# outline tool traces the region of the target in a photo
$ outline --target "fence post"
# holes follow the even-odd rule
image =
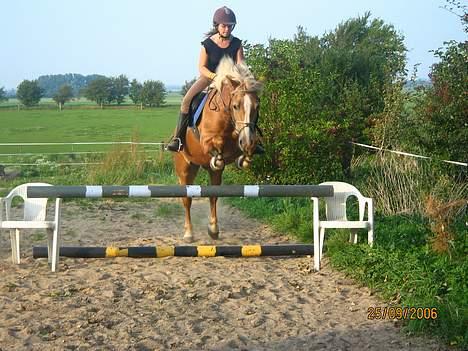
[[[159,162],[162,163],[163,161],[164,155],[165,145],[163,140],[161,143],[161,146],[159,152]]]

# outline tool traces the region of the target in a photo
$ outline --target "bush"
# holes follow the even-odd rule
[[[269,45],[246,46],[247,61],[258,78],[266,81],[261,99],[260,123],[266,148],[266,155],[253,163],[253,173],[259,181],[269,177],[271,182],[281,184],[314,183],[327,179],[342,179],[349,176],[353,150],[350,141],[368,141],[366,129],[370,127],[371,117],[383,109],[385,92],[398,76],[404,73],[404,53],[403,38],[397,34],[393,27],[385,24],[380,20],[369,20],[370,14],[350,20],[339,25],[336,30],[320,38],[308,36],[301,27],[293,40],[270,40]]]
[[[468,148],[463,147],[468,139],[467,117],[468,103],[466,96],[468,89],[468,67],[467,63],[468,53],[468,42],[457,43],[453,41],[448,43],[444,50],[436,50],[435,54],[441,61],[433,66],[431,74],[432,87],[426,89],[426,98],[419,108],[421,123],[424,127],[424,131],[418,130],[417,139],[429,153],[441,159],[445,159],[464,162],[468,159]]]

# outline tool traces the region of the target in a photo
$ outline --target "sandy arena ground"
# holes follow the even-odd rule
[[[367,320],[367,308],[385,305],[366,289],[330,268],[326,260],[320,273],[310,272],[312,257],[292,258],[189,258],[175,257],[148,259],[117,258],[113,259],[83,259],[61,258],[59,274],[50,272],[46,259],[33,260],[31,246],[46,246],[43,234],[36,232],[21,236],[22,262],[17,266],[11,263],[9,235],[4,230],[0,236],[0,350],[304,350],[445,350],[444,346],[425,338],[407,337],[399,332],[399,324],[393,321]],[[183,214],[179,200],[150,199],[144,202],[90,200],[63,203],[62,226],[62,244],[70,246],[152,246],[166,244],[182,244]],[[197,199],[193,205],[195,245],[205,244],[234,245],[253,243],[289,243],[288,239],[260,223],[244,217],[239,211],[221,203],[219,207],[220,239],[214,243],[207,235],[208,199]]]

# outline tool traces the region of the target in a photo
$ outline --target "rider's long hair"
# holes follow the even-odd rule
[[[205,39],[211,37],[213,35],[218,33],[218,26],[217,24],[213,24],[213,26],[211,30],[205,33]]]

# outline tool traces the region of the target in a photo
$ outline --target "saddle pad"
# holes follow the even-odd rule
[[[208,94],[206,94],[198,106],[192,118],[192,126],[196,126],[201,115],[203,110],[203,108],[207,100],[208,96]]]

